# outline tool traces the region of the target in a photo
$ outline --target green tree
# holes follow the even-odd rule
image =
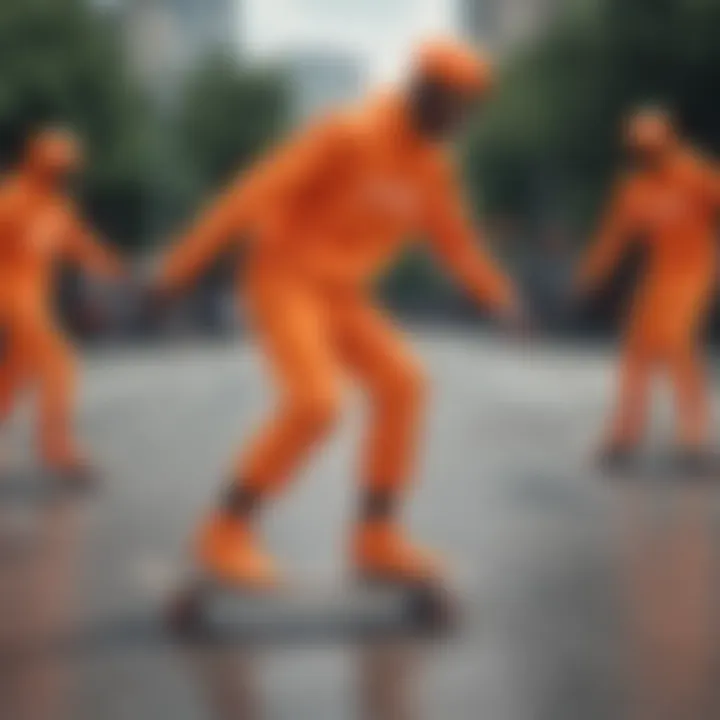
[[[286,90],[282,73],[271,69],[248,69],[227,56],[211,55],[188,78],[178,109],[178,149],[184,158],[194,187],[190,188],[197,201],[207,194],[215,192],[235,174],[255,159],[279,138],[286,127],[289,114]]]
[[[266,68],[249,69],[227,55],[208,55],[190,75],[182,87],[173,122],[171,161],[166,165],[164,196],[167,205],[168,231],[173,235],[235,176],[278,140],[286,128],[289,115],[286,89],[283,75],[277,70]],[[228,281],[235,263],[233,258],[225,256],[217,259],[198,291],[202,293]]]
[[[476,201],[485,203],[489,213],[517,215],[531,229],[551,215],[560,214],[577,227],[586,227],[606,193],[606,186],[619,165],[619,138],[622,119],[632,106],[649,103],[667,104],[677,114],[682,128],[698,144],[720,150],[720,105],[714,97],[720,80],[720,48],[715,40],[720,30],[720,1],[714,0],[589,0],[568,4],[567,10],[543,35],[511,57],[502,69],[496,98],[490,103],[484,120],[475,126],[468,144],[467,163]]]
[[[149,169],[153,155],[152,134],[145,119],[147,115],[142,99],[125,73],[121,41],[116,27],[82,0],[4,0],[0,5],[0,154],[6,165],[17,157],[19,146],[30,129],[44,123],[67,123],[79,133],[87,148],[89,165],[83,186],[84,198],[93,220],[116,242],[130,247],[142,241],[147,210]]]

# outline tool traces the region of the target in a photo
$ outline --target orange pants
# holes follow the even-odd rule
[[[72,351],[46,311],[37,307],[35,303],[4,303],[3,311],[0,315],[0,322],[6,335],[3,356],[0,362],[0,421],[4,421],[11,412],[21,392],[35,385],[39,394],[39,435],[38,442],[41,455],[49,464],[59,464],[72,458],[74,451],[71,428],[72,405],[75,393],[75,363]]]
[[[323,288],[283,271],[255,268],[246,286],[248,309],[279,389],[279,402],[276,412],[238,462],[235,476],[257,491],[278,490],[332,427],[338,414],[343,376],[346,371],[364,388],[370,400],[371,420],[363,462],[363,478],[369,486],[393,489],[404,484],[415,456],[425,390],[423,374],[393,325],[370,304],[362,292],[356,290]]]
[[[677,421],[677,442],[684,447],[697,447],[706,442],[709,430],[709,395],[697,336],[709,302],[712,280],[693,277],[684,280],[678,279],[649,282],[640,288],[628,329],[621,362],[618,405],[610,429],[611,443],[633,445],[640,441],[646,426],[652,376],[658,369],[667,375],[674,390]]]

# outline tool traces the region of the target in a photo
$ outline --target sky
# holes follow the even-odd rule
[[[356,54],[365,66],[371,80],[378,82],[390,81],[402,73],[411,49],[419,38],[452,32],[455,26],[455,0],[238,0],[241,10],[239,19],[241,40],[244,51],[255,57],[271,57],[294,48],[336,49]]]

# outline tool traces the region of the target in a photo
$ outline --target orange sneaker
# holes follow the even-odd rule
[[[413,546],[402,534],[398,527],[388,522],[369,522],[360,526],[355,535],[353,546],[353,561],[358,571],[365,578],[412,584],[438,581],[442,577],[440,562],[431,553]]]
[[[222,582],[258,590],[271,589],[279,585],[279,577],[274,561],[258,545],[247,523],[219,512],[213,515],[202,527],[197,546],[197,556],[202,568]]]

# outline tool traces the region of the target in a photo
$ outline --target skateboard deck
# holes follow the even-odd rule
[[[698,461],[690,461],[676,454],[667,452],[655,453],[643,452],[614,465],[607,465],[600,463],[598,468],[600,473],[609,479],[628,480],[662,480],[673,481],[720,480],[720,453],[709,453]]]
[[[391,632],[440,631],[450,629],[458,619],[457,596],[448,588],[437,584],[403,585],[392,582],[352,580],[331,585],[320,583],[293,584],[267,590],[247,589],[222,583],[203,576],[196,576],[179,587],[171,597],[167,609],[167,621],[172,631],[180,636],[216,633],[251,636],[271,634],[288,637],[305,634],[317,637],[326,634],[385,634]]]
[[[93,495],[98,489],[98,485],[90,481],[69,479],[62,478],[45,470],[24,472],[0,473],[0,505],[8,503],[21,502],[51,502],[57,499],[72,498],[79,498]]]

